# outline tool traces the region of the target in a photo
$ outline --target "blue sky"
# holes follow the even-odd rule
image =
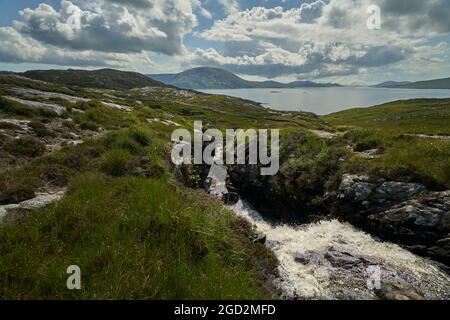
[[[247,79],[275,79],[281,81],[303,80],[334,81],[349,84],[374,83],[387,80],[416,80],[450,77],[450,0],[310,0],[306,1],[284,0],[94,0],[0,0],[0,69],[15,71],[56,68],[85,68],[89,69],[109,67],[146,73],[163,73],[178,72],[195,66],[209,66],[223,68],[236,73]],[[367,28],[369,18],[379,22],[379,28]],[[379,17],[367,8],[374,4],[380,11]]]

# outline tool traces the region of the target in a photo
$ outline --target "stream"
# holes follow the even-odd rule
[[[432,261],[418,256],[392,243],[380,241],[349,224],[333,220],[326,220],[316,223],[301,225],[273,224],[268,222],[246,202],[241,199],[235,205],[230,207],[236,214],[245,218],[256,227],[256,231],[267,235],[266,246],[274,252],[280,263],[278,269],[280,277],[275,283],[280,290],[284,299],[404,299],[450,299],[450,277]]]

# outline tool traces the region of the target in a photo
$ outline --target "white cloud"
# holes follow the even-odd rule
[[[80,15],[81,28],[78,30],[71,27],[69,20],[68,8],[74,6],[70,1],[62,0],[60,12],[46,4],[41,4],[35,9],[26,9],[21,12],[22,20],[14,22],[13,26],[16,30],[33,38],[43,43],[76,50],[90,50],[123,53],[137,53],[143,50],[162,53],[169,55],[180,54],[185,51],[183,40],[184,35],[192,30],[196,23],[196,18],[192,11],[191,3],[187,0],[157,0],[149,1],[147,7],[143,6],[148,2],[143,0],[131,2],[127,5],[117,5],[118,0],[113,1],[103,0],[97,0],[89,4],[90,10],[85,9],[75,6]]]
[[[119,68],[128,66],[131,64],[136,64],[149,67],[153,65],[153,62],[143,54],[124,54],[97,52],[88,50],[80,51],[75,51],[65,50],[54,46],[44,45],[34,39],[24,36],[11,27],[2,27],[0,30],[0,61],[10,63],[37,63],[68,66],[79,66],[92,67],[96,66],[109,67],[115,67]]]
[[[195,11],[196,11],[202,16],[208,19],[212,19],[213,17],[211,13],[211,12],[204,8],[201,1],[199,0],[192,0],[192,5]]]
[[[426,44],[429,39],[404,29],[400,30],[388,23],[380,30],[368,30],[366,24],[368,16],[366,8],[378,2],[382,9],[382,18],[388,21],[399,15],[394,6],[387,6],[385,0],[317,0],[292,9],[255,7],[241,11],[235,11],[223,19],[215,22],[211,28],[198,32],[196,36],[208,40],[222,43],[223,48],[220,52],[215,49],[197,49],[184,60],[186,64],[220,66],[236,72],[262,76],[275,77],[286,75],[296,75],[300,78],[309,77],[325,77],[362,72],[367,72],[368,68],[382,67],[413,58],[418,54],[431,56],[438,48]],[[408,24],[412,24],[418,13],[412,10],[413,14],[407,11]],[[431,0],[435,6],[450,0]],[[440,30],[432,28],[433,23],[428,23],[432,33]],[[396,0],[388,2],[401,2],[404,0]],[[427,12],[434,12],[428,7]]]
[[[238,12],[239,12],[239,5],[237,1],[235,0],[218,0],[218,1],[223,7],[228,14],[234,14]]]

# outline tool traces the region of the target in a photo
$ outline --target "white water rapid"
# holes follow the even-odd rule
[[[282,291],[284,298],[291,299],[376,299],[380,297],[375,292],[373,284],[387,292],[398,294],[399,290],[402,298],[405,294],[410,296],[428,299],[450,299],[450,277],[436,266],[434,262],[416,255],[394,244],[377,240],[366,233],[348,224],[334,220],[299,226],[283,225],[272,225],[264,220],[262,216],[254,210],[242,199],[237,204],[231,207],[235,213],[247,219],[256,226],[258,232],[265,234],[267,238],[266,244],[275,254],[280,262],[279,269],[280,277],[277,284]],[[373,276],[377,276],[372,270],[379,270],[378,282],[374,282]]]

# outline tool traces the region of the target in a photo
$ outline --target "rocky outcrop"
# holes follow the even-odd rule
[[[350,252],[338,247],[331,246],[322,250],[316,251],[309,250],[302,253],[296,253],[294,257],[295,262],[307,266],[313,266],[316,270],[319,266],[323,267],[326,266],[330,270],[329,277],[333,279],[333,283],[339,283],[338,287],[334,288],[337,292],[337,298],[348,299],[371,299],[394,300],[425,300],[424,295],[420,293],[420,289],[409,270],[402,269],[398,266],[391,265],[379,257],[365,255],[355,252]]]
[[[382,179],[371,179],[366,176],[345,174],[338,191],[336,210],[340,217],[361,227],[368,230],[381,238],[391,240],[403,244],[416,253],[429,256],[446,264],[450,264],[450,191],[436,192],[428,191],[425,186],[417,183],[386,181]]]
[[[64,190],[56,190],[45,192],[37,193],[35,198],[20,202],[21,203],[4,205],[0,206],[0,222],[7,216],[9,212],[16,210],[30,210],[43,207],[51,203],[61,200],[64,196],[67,190],[63,189]]]
[[[44,103],[36,101],[20,99],[20,98],[13,97],[9,96],[4,97],[8,99],[25,105],[29,107],[34,109],[43,110],[54,113],[59,116],[63,115],[67,110],[65,107],[52,103]]]

